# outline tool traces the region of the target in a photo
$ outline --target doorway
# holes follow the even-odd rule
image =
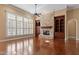
[[[54,17],[54,38],[63,39],[65,38],[65,16],[64,15],[62,16],[58,16]]]
[[[36,20],[35,23],[35,36],[38,37],[40,33],[40,20]]]

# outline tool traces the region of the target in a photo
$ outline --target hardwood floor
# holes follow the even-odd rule
[[[8,41],[4,42],[0,42],[0,54],[3,55],[78,55],[79,53],[79,43],[78,39],[77,41],[74,39],[70,39],[65,41],[62,39],[53,39],[55,40],[51,39],[53,40],[50,39],[48,43],[47,41],[46,43],[47,39],[43,39],[36,37],[38,38],[27,38],[16,40]]]

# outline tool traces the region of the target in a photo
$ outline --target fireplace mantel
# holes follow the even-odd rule
[[[53,27],[51,26],[41,26],[42,30],[44,28],[48,29],[47,28],[51,29]]]

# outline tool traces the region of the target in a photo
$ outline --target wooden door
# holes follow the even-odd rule
[[[54,27],[55,25],[54,29],[55,27],[54,32],[54,37],[57,38],[64,38],[65,36],[65,16],[56,16],[58,17],[54,17]]]
[[[37,20],[35,22],[35,36],[39,36],[40,32],[40,22],[41,21]]]

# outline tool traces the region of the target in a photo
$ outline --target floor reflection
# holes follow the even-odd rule
[[[76,43],[76,54],[79,55],[79,40],[77,40]]]
[[[33,38],[25,38],[27,39],[22,39],[16,40],[12,41],[14,40],[5,42],[0,43],[0,54],[1,54],[5,55],[3,54],[10,55],[29,55],[34,53],[32,53],[33,51]]]
[[[3,55],[72,55],[79,54],[79,49],[78,44],[79,46],[79,41],[77,41],[73,39],[66,40],[66,41],[62,39],[56,39],[52,40],[54,39],[50,40],[50,42],[48,43],[43,42],[45,41],[41,41],[46,39],[34,38],[24,38],[22,39],[15,40],[4,42],[0,42],[0,54]]]
[[[70,54],[75,55],[77,54],[76,51],[77,49],[76,44],[76,40],[74,39],[70,39],[66,41],[65,46],[66,54],[68,55],[72,55]]]
[[[58,55],[64,55],[65,53],[65,40],[61,39],[55,39],[54,42],[55,54]]]

